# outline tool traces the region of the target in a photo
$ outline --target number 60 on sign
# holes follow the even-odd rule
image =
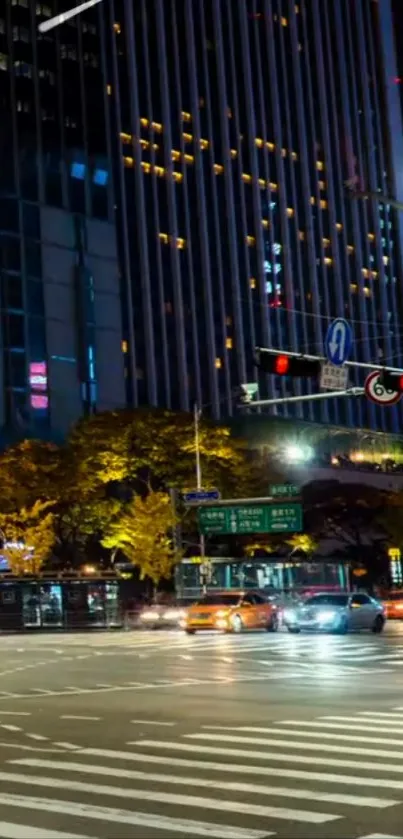
[[[366,397],[376,404],[387,406],[396,404],[402,398],[403,394],[396,391],[386,389],[380,380],[381,376],[380,372],[374,370],[366,379],[364,385]]]

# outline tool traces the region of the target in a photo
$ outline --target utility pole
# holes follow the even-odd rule
[[[194,409],[194,433],[195,447],[196,469],[196,488],[198,491],[202,490],[202,476],[200,450],[199,423],[202,411],[195,402]],[[205,556],[205,536],[201,532],[200,537],[200,556],[201,562],[200,567],[202,570],[203,585],[202,587],[204,595],[207,591],[207,580]]]

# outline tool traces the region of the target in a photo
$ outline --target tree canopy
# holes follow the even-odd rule
[[[31,508],[22,507],[18,512],[11,512],[4,514],[0,514],[0,525],[2,544],[1,553],[6,559],[10,569],[15,575],[30,574],[37,574],[41,569],[47,558],[54,544],[55,538],[53,514],[49,511],[50,503],[37,501]]]

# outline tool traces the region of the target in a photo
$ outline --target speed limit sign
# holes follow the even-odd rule
[[[401,400],[403,394],[396,391],[386,389],[380,380],[381,376],[380,372],[374,370],[366,379],[364,385],[366,397],[376,404],[387,406],[395,404]]]

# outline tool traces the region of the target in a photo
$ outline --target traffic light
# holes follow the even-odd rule
[[[379,382],[387,391],[391,391],[399,393],[403,393],[403,374],[398,372],[380,371]]]
[[[256,349],[256,355],[255,364],[263,372],[268,373],[273,375],[309,378],[318,377],[320,373],[320,360],[310,360],[303,357],[296,357],[274,353],[270,350],[260,349]]]

